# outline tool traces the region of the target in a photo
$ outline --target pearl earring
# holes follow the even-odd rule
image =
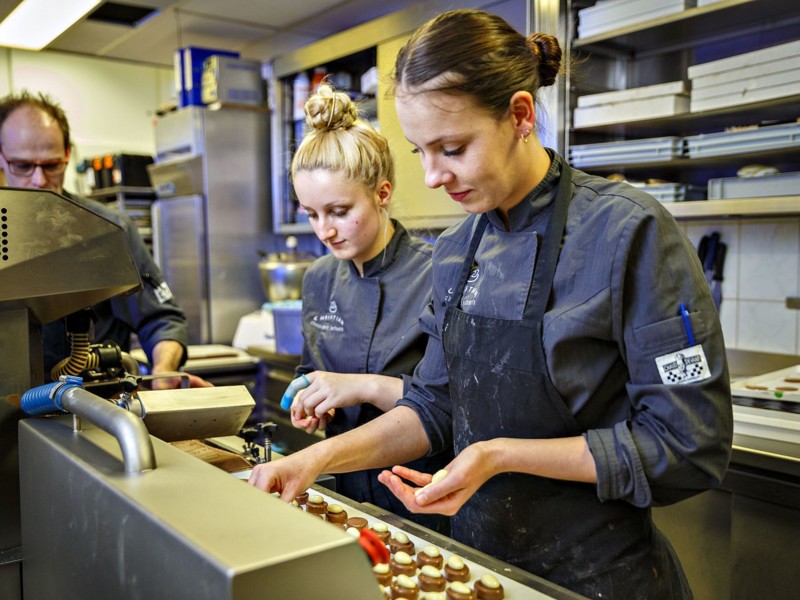
[[[528,143],[528,136],[529,136],[531,132],[530,130],[526,130],[520,135],[520,139],[525,143]]]

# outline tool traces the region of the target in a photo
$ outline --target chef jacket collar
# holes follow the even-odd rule
[[[391,219],[395,229],[394,234],[385,248],[375,257],[367,261],[363,264],[363,277],[377,277],[390,268],[396,259],[398,254],[398,250],[403,239],[410,237],[407,231],[396,219]],[[358,274],[354,264],[350,260],[350,268],[354,274]]]
[[[560,179],[563,158],[553,150],[545,148],[551,159],[551,165],[542,181],[518,204],[509,211],[508,218],[511,232],[528,230],[535,224],[543,209],[550,205],[557,195],[558,183]],[[489,220],[493,227],[501,231],[505,231],[505,226],[496,210],[488,212]]]

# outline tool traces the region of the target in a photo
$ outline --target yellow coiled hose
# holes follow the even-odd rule
[[[59,377],[63,375],[78,376],[85,370],[97,369],[99,365],[99,357],[95,354],[90,352],[90,347],[89,333],[69,333],[71,344],[71,355],[58,363],[51,369],[51,380],[58,381]]]

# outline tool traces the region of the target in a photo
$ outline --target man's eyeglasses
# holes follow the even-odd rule
[[[69,159],[58,159],[43,161],[35,161],[13,160],[8,158],[0,148],[0,153],[3,157],[11,174],[18,177],[29,177],[33,175],[37,167],[41,167],[43,172],[47,176],[55,176],[60,175],[65,172]]]

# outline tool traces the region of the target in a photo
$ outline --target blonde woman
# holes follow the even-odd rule
[[[387,141],[366,122],[358,118],[357,107],[346,94],[334,91],[330,85],[322,85],[306,104],[306,120],[309,130],[292,160],[291,175],[300,204],[307,212],[314,232],[331,253],[312,263],[303,280],[303,347],[301,364],[296,371],[310,385],[296,393],[290,410],[293,424],[310,432],[324,428],[328,437],[348,431],[390,410],[403,395],[414,369],[424,353],[427,337],[422,333],[418,318],[431,299],[431,245],[410,235],[398,221],[391,219],[388,213],[394,190],[394,167]],[[359,502],[369,502],[444,533],[448,531],[448,518],[440,515],[413,515],[377,480],[378,468],[337,475],[337,491]],[[448,451],[412,462],[408,467],[425,472],[434,472],[451,461],[452,453]]]

